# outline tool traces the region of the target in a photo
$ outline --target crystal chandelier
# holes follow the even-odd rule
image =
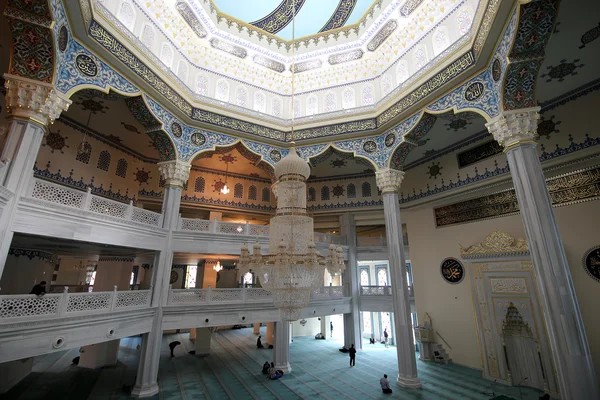
[[[221,265],[219,259],[216,264],[213,267],[213,269],[217,272],[221,272],[219,271],[223,270],[223,266]]]
[[[253,254],[250,254],[247,244],[243,245],[238,266],[241,269],[251,268],[257,271],[262,287],[272,293],[274,306],[280,309],[282,320],[291,321],[299,319],[301,310],[309,305],[311,292],[323,285],[325,267],[332,274],[343,271],[345,266],[341,247],[330,244],[327,259],[319,254],[314,243],[313,218],[306,213],[306,181],[310,175],[310,166],[296,154],[293,140],[294,136],[294,114],[293,110],[294,98],[294,26],[295,22],[293,16],[292,25],[292,60],[291,133],[292,145],[289,152],[275,167],[276,181],[272,188],[277,201],[276,215],[270,219],[269,238],[270,255],[261,255],[261,245],[257,242],[253,247]]]

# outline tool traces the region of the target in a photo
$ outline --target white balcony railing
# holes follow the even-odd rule
[[[170,289],[167,304],[168,306],[206,304],[240,304],[266,302],[272,302],[272,298],[271,293],[261,288],[209,288],[203,289]],[[331,286],[322,288],[311,293],[311,300],[330,300],[343,298],[343,287],[339,286]]]
[[[361,286],[360,296],[392,296],[392,286]],[[413,286],[409,285],[408,287],[409,297],[414,297]]]
[[[67,289],[61,294],[50,293],[42,296],[30,295],[6,295],[0,296],[0,324],[14,320],[32,320],[56,318],[90,314],[139,309],[150,307],[151,295],[150,290],[130,291],[117,291],[115,285],[115,290],[108,292],[95,292],[69,293]]]
[[[82,210],[148,225],[158,227],[162,226],[162,215],[158,213],[136,207],[134,207],[132,200],[127,204],[91,194],[91,187],[85,192],[72,188],[34,178],[32,181],[32,186],[29,193],[29,197],[58,205],[71,207]]]

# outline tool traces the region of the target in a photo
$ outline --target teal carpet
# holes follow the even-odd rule
[[[357,355],[356,367],[350,368],[348,355],[338,351],[342,344],[341,339],[317,340],[306,337],[295,338],[290,346],[292,373],[276,381],[267,380],[261,372],[262,363],[272,360],[272,350],[255,348],[256,336],[248,329],[220,331],[213,335],[210,356],[202,358],[187,354],[194,347],[186,334],[167,335],[163,339],[159,375],[160,392],[154,399],[166,400],[177,399],[193,400],[208,399],[325,399],[329,400],[350,399],[376,399],[391,398],[436,400],[491,399],[485,393],[490,389],[490,382],[482,378],[479,371],[454,365],[442,365],[418,361],[419,376],[423,384],[423,389],[401,389],[394,384],[397,373],[396,349],[392,347],[387,349],[380,345],[364,344],[365,350]],[[122,386],[133,386],[139,353],[136,348],[141,338],[122,339],[118,367],[88,370],[71,365],[72,358],[78,356],[77,349],[36,358],[34,372],[1,398],[22,400],[41,399],[129,399]],[[521,400],[519,389],[496,384],[495,391],[497,398],[505,400]],[[384,373],[388,374],[394,395],[381,394],[379,382]],[[537,400],[539,395],[534,390],[522,388],[522,400]],[[175,340],[182,342],[175,350],[175,359],[169,356],[168,343]]]

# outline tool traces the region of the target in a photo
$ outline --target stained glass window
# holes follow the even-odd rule
[[[371,187],[370,183],[366,182],[365,181],[362,185],[361,190],[362,188],[362,197],[371,197]]]
[[[318,112],[318,99],[315,95],[311,95],[307,98],[306,113],[307,116],[314,115]]]
[[[151,25],[147,24],[143,27],[141,38],[142,43],[149,49],[154,52],[154,42],[155,34],[154,30]]]
[[[312,201],[311,202],[316,200],[316,192],[314,188],[309,188],[308,191],[308,201]]]
[[[356,189],[355,185],[351,183],[347,185],[347,198],[356,198]]]
[[[206,76],[200,75],[198,75],[196,81],[196,86],[195,93],[199,95],[206,96],[208,91],[208,80]]]
[[[328,201],[330,197],[329,194],[329,188],[326,186],[325,186],[321,188],[321,201]]]
[[[261,92],[258,92],[254,94],[254,110],[263,113],[267,112],[266,111],[266,98],[265,94]]]
[[[121,177],[125,178],[127,173],[128,165],[127,161],[124,159],[119,159],[118,163],[117,164],[115,175]]]
[[[171,48],[168,44],[163,44],[162,48],[161,49],[160,58],[163,63],[170,69],[172,68],[173,60],[173,52]]]
[[[435,32],[433,36],[433,45],[436,56],[437,55],[444,51],[444,50],[450,46],[450,40],[448,30],[445,26],[440,26]]]
[[[248,94],[246,88],[242,86],[236,89],[236,104],[241,107],[246,107],[247,105],[247,98]]]
[[[366,86],[363,90],[363,105],[365,106],[374,104],[373,89],[371,86]]]
[[[243,185],[239,183],[234,185],[234,198],[243,198]]]
[[[382,93],[382,97],[384,97],[391,92],[392,88],[392,82],[391,78],[389,74],[385,74],[382,78],[381,85]]]
[[[128,2],[123,2],[119,13],[119,20],[130,30],[132,30],[134,23],[135,16],[135,12],[132,5]]]
[[[248,199],[251,200],[257,200],[257,188],[253,185],[249,187],[248,192]]]
[[[326,95],[325,100],[325,111],[328,112],[332,112],[336,110],[336,101],[335,94],[330,92]]]
[[[181,81],[186,82],[187,80],[188,72],[188,68],[186,62],[182,60],[180,60],[178,66],[178,70],[177,75]]]
[[[409,78],[409,74],[408,63],[404,60],[400,60],[396,68],[396,77],[398,84],[399,85],[404,82]]]
[[[428,60],[426,49],[423,45],[419,45],[415,50],[413,54],[413,65],[414,63],[416,69],[418,70],[425,66],[427,64]]]
[[[277,117],[281,117],[282,105],[281,100],[278,98],[274,98],[272,101],[272,115],[276,116]]]
[[[270,202],[270,192],[269,188],[263,188],[262,193],[262,201],[265,202]]]
[[[473,14],[470,8],[463,8],[457,15],[457,24],[459,32],[461,36],[468,32],[472,24],[473,18]]]
[[[191,288],[195,288],[196,286],[197,269],[197,265],[188,265],[186,275],[185,287],[186,289]]]
[[[360,273],[361,286],[369,286],[369,273],[368,269],[362,269],[361,268]]]
[[[343,108],[345,109],[349,109],[355,107],[355,97],[354,90],[351,88],[346,88],[343,93]]]
[[[364,333],[371,334],[372,332],[371,313],[369,312],[362,312],[363,320],[363,331]]]
[[[223,80],[219,80],[217,83],[216,94],[216,99],[222,101],[229,101],[229,85],[227,81]]]
[[[97,166],[97,168],[106,171],[108,171],[109,167],[110,167],[111,157],[110,153],[107,151],[102,151],[99,156]]]
[[[385,268],[379,268],[377,272],[377,276],[378,286],[387,286],[388,284],[387,269]]]

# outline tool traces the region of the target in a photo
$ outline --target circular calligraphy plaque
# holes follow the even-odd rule
[[[394,133],[389,133],[385,138],[385,146],[387,147],[391,147],[394,143],[396,139],[396,137]]]
[[[178,280],[179,276],[178,272],[174,270],[172,270],[170,276],[170,284],[172,284],[176,282]]]
[[[277,150],[272,150],[269,154],[270,158],[274,161],[277,162],[281,160],[281,153]]]
[[[182,136],[183,132],[181,126],[181,125],[176,122],[173,122],[171,125],[171,130],[173,135],[179,138],[180,137]]]
[[[191,142],[196,145],[199,146],[201,146],[205,144],[206,142],[206,136],[203,134],[199,132],[196,132],[191,135]]]
[[[463,280],[464,276],[464,268],[461,262],[454,258],[448,258],[443,260],[441,264],[441,274],[444,280],[449,283],[454,284],[458,284]]]
[[[495,59],[492,65],[492,76],[493,80],[497,82],[500,78],[501,76],[501,64],[499,59]]]
[[[59,30],[58,45],[60,51],[63,52],[65,51],[68,43],[69,36],[67,28],[63,25]]]
[[[76,56],[75,62],[77,67],[80,72],[87,76],[91,77],[95,77],[98,72],[98,68],[96,64],[92,58],[84,54],[80,54]]]
[[[363,150],[368,153],[372,153],[376,151],[377,149],[377,144],[375,141],[369,140],[370,141],[366,141],[363,145]]]
[[[470,85],[467,88],[464,94],[465,100],[472,102],[478,99],[483,95],[484,91],[484,85],[480,82],[475,82]]]
[[[583,265],[588,275],[600,283],[600,246],[596,246],[586,252],[583,258]]]

